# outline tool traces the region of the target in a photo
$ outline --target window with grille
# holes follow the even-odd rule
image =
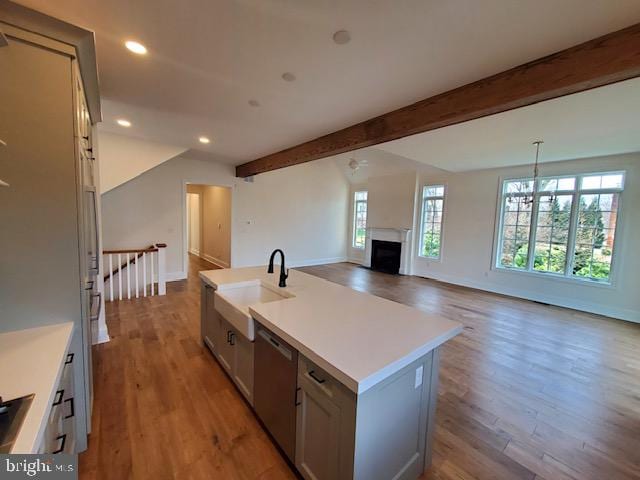
[[[423,188],[420,244],[419,255],[426,258],[439,259],[441,255],[442,233],[442,227],[444,207],[445,189],[445,185],[430,185]]]
[[[610,283],[619,206],[624,184],[624,172],[604,173],[538,178],[538,187],[534,189],[534,179],[504,180],[501,191],[500,216],[496,267],[545,274],[551,274],[570,278]]]
[[[367,191],[359,191],[354,193],[354,205],[353,228],[353,240],[352,244],[354,248],[361,249],[365,249],[367,216]]]

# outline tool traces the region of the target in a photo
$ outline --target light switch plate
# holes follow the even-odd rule
[[[423,381],[423,371],[424,369],[422,365],[416,369],[415,374],[415,381],[414,386],[416,389],[422,385]]]

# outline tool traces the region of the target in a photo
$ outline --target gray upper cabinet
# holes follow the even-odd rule
[[[70,349],[75,359],[70,368],[75,385],[74,415],[65,422],[72,423],[76,442],[66,444],[77,452],[85,449],[91,425],[92,385],[92,319],[96,317],[99,278],[97,266],[100,247],[96,224],[100,198],[96,194],[92,169],[96,161],[92,152],[92,125],[99,120],[99,111],[89,112],[87,102],[99,105],[97,89],[86,90],[85,77],[95,78],[95,65],[88,61],[80,65],[79,57],[94,58],[92,33],[43,15],[34,16],[24,7],[5,1],[0,7],[0,28],[6,36],[8,44],[0,49],[0,137],[8,145],[0,150],[0,174],[11,186],[0,190],[0,223],[4,232],[0,236],[0,262],[2,269],[0,280],[0,331],[8,331],[68,321],[75,323]]]

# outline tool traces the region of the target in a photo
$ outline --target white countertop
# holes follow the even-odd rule
[[[12,449],[12,453],[36,453],[42,439],[57,387],[60,381],[63,368],[73,331],[73,322],[9,332],[0,334],[0,393],[5,401],[31,394],[35,395]]]
[[[462,331],[462,324],[409,307],[405,305],[351,289],[292,269],[285,290],[292,298],[250,306],[249,311],[256,320],[275,333],[354,392],[360,394],[458,334]],[[200,278],[216,289],[226,285],[257,280],[277,286],[280,267],[276,266],[274,274],[266,274],[267,266],[201,271]]]

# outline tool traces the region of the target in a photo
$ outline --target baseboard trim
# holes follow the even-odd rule
[[[347,262],[347,257],[331,257],[329,258],[313,259],[298,261],[293,261],[286,266],[295,267],[301,267],[328,264]]]
[[[166,281],[167,282],[171,282],[176,281],[183,280],[187,278],[187,272],[179,271],[175,272],[168,272],[165,277]]]
[[[200,257],[209,262],[221,268],[229,268],[230,266],[228,262],[225,262],[215,257],[211,256],[207,254],[202,254],[204,255],[199,255]]]
[[[581,301],[569,300],[565,298],[552,295],[537,294],[519,289],[506,287],[496,286],[490,283],[482,283],[465,278],[461,278],[447,275],[439,274],[429,276],[422,274],[413,274],[419,277],[489,292],[530,301],[540,302],[556,306],[604,316],[636,323],[640,323],[640,312],[629,309],[614,308],[604,305]]]

